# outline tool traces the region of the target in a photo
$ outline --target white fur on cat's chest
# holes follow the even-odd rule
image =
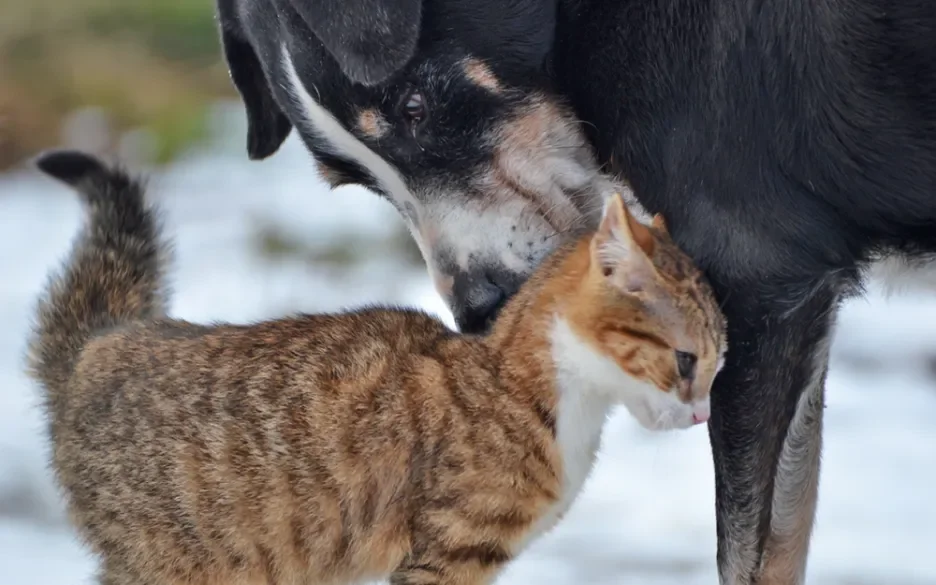
[[[586,355],[593,351],[575,335],[564,321],[560,319],[556,323],[553,333],[553,350],[562,357],[556,360],[559,396],[556,431],[558,447],[562,458],[563,476],[560,498],[532,527],[520,546],[520,550],[555,526],[571,507],[582,490],[593,468],[601,442],[602,430],[612,406],[611,401],[606,394],[588,386],[592,382],[582,375],[579,367],[595,358]]]
[[[573,412],[565,413],[561,410],[557,420],[557,436],[563,461],[563,478],[560,498],[533,526],[524,542],[523,546],[549,531],[561,520],[571,507],[581,492],[593,468],[601,438],[601,429],[609,410],[606,406],[594,404]],[[593,425],[599,429],[597,433],[589,432]]]

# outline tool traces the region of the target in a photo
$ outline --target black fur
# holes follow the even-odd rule
[[[71,186],[75,186],[85,180],[106,176],[107,171],[99,159],[80,151],[64,149],[56,149],[43,152],[34,158],[34,163],[38,169],[51,177]]]
[[[418,0],[318,0],[311,2],[304,0],[289,0],[289,2],[338,63],[343,73],[354,82],[371,85],[382,82],[405,66],[415,53],[422,15],[422,2]]]
[[[858,287],[858,271],[877,254],[895,250],[929,254],[936,246],[936,12],[927,0],[779,0],[771,3],[736,0],[645,0],[617,2],[579,2],[565,8],[561,18],[556,68],[564,89],[589,127],[600,155],[630,180],[638,197],[649,209],[663,213],[677,241],[704,267],[721,297],[729,325],[730,359],[713,395],[711,434],[716,466],[720,569],[726,570],[728,524],[756,532],[761,553],[769,529],[772,487],[777,458],[801,391],[817,368],[815,353],[829,327],[829,315],[842,295]],[[756,566],[743,578],[756,581]]]
[[[239,0],[253,9],[236,11],[233,0],[220,0],[221,23],[257,51],[231,62],[232,73],[245,99],[251,126],[251,157],[271,155],[286,136],[279,115],[291,116],[290,96],[273,89],[280,110],[271,115],[258,67],[274,72],[278,42],[286,41],[304,81],[318,90],[323,105],[346,124],[355,104],[380,102],[391,119],[408,87],[417,86],[449,104],[423,143],[391,140],[374,148],[408,179],[441,175],[462,176],[487,154],[480,137],[486,124],[509,113],[517,96],[492,97],[446,74],[445,64],[466,53],[484,58],[520,95],[540,91],[567,99],[583,122],[600,160],[628,180],[649,211],[662,213],[674,237],[708,273],[728,316],[730,354],[715,391],[710,429],[716,467],[719,566],[723,582],[757,583],[758,560],[729,568],[747,537],[756,543],[753,555],[761,555],[770,531],[771,501],[779,454],[801,393],[826,367],[823,350],[837,303],[860,288],[859,271],[874,257],[893,252],[924,256],[936,252],[936,13],[930,0],[595,0],[425,0],[418,26],[405,2],[370,0],[384,7],[400,29],[391,30],[383,65],[359,64],[367,44],[343,44],[364,16],[353,9],[347,19],[310,16],[312,10],[328,11],[331,4],[297,0]],[[343,181],[379,187],[366,170],[331,153],[317,136],[302,134],[316,158],[339,170]],[[416,51],[401,49],[397,31],[419,29]],[[311,22],[330,23],[324,37]]]
[[[225,57],[230,65],[230,75],[246,106],[248,127],[247,150],[249,157],[253,160],[263,159],[277,151],[292,130],[292,125],[279,108],[272,95],[261,65],[249,43],[238,37],[237,33],[223,28],[221,32]]]

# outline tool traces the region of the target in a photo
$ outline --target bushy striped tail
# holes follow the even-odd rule
[[[62,413],[69,381],[76,363],[87,341],[97,333],[132,321],[163,316],[167,300],[164,279],[165,264],[168,260],[168,248],[161,240],[160,225],[155,211],[145,204],[143,183],[116,167],[109,167],[93,156],[74,150],[54,150],[40,155],[34,162],[42,172],[73,187],[81,196],[87,215],[87,223],[73,244],[70,257],[59,272],[53,275],[39,302],[33,336],[29,345],[28,370],[44,387],[47,408],[54,433],[54,422]]]

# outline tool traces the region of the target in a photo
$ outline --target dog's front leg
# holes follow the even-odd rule
[[[721,291],[729,329],[729,353],[726,366],[717,379],[712,401],[713,413],[709,428],[715,462],[719,576],[722,585],[799,585],[803,582],[818,490],[824,386],[832,321],[837,303],[834,286],[802,286],[797,295],[751,294],[743,290]]]
[[[785,437],[774,481],[770,528],[764,547],[759,574],[755,582],[759,585],[777,585],[803,582],[818,494],[825,379],[828,362],[828,341],[818,347],[812,357],[815,373],[800,395],[794,415]]]

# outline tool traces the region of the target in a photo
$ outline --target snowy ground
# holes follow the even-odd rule
[[[919,291],[884,300],[879,294],[849,304],[841,316],[828,389],[827,429],[820,507],[809,573],[811,583],[835,585],[936,585],[936,376],[929,361],[936,353],[936,297]],[[422,270],[371,245],[360,251],[368,260],[345,270],[285,257],[273,261],[258,254],[255,235],[259,226],[274,225],[315,247],[343,234],[390,238],[400,225],[390,207],[364,191],[348,189],[330,193],[319,183],[305,153],[293,137],[281,153],[263,163],[249,163],[242,151],[243,129],[235,126],[225,148],[193,157],[153,179],[151,189],[162,201],[177,248],[174,313],[186,319],[248,321],[294,311],[335,309],[370,302],[395,302],[420,305],[447,316]],[[661,585],[715,584],[714,550],[713,473],[704,429],[666,435],[648,435],[622,413],[608,424],[601,460],[584,494],[564,523],[520,558],[501,579],[501,585],[620,584]],[[75,585],[92,583],[94,563],[72,537],[46,470],[42,423],[35,408],[36,390],[21,373],[24,338],[33,302],[48,272],[64,255],[80,221],[79,206],[68,190],[31,172],[0,176],[0,576],[9,585]]]

